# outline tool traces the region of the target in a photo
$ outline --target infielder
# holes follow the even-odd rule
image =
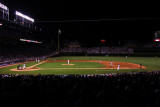
[[[118,63],[117,70],[119,70],[120,69],[120,65]]]
[[[140,62],[140,68],[142,68],[142,64]]]
[[[69,65],[69,61],[68,59],[68,63]]]
[[[111,60],[110,64],[113,68],[113,62]]]

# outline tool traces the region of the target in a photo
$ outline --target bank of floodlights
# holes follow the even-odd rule
[[[16,10],[16,15],[28,20],[32,22],[34,22],[34,19],[29,17],[29,16],[23,14],[17,11]]]
[[[3,4],[1,2],[0,5],[0,18],[4,19],[9,20],[9,8]]]
[[[0,4],[0,8],[5,9],[3,10],[8,10],[8,7],[4,5],[1,3]]]
[[[26,27],[33,28],[34,19],[18,11],[15,12],[16,18],[16,23]]]

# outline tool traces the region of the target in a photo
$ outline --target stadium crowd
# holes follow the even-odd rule
[[[26,62],[30,61],[34,61],[38,59],[39,60],[43,60],[48,58],[52,56],[57,54],[57,52],[53,52],[47,55],[43,55],[35,57],[37,56],[33,56],[31,55],[29,56],[20,55],[14,56],[0,56],[0,67],[3,66],[9,65],[17,63]]]
[[[69,47],[62,49],[61,48],[61,53],[72,53],[72,52],[76,53],[80,53],[93,54],[133,54],[134,53],[134,49],[132,48],[120,47],[116,47],[112,46],[114,47],[100,47],[86,48],[79,47],[77,48],[73,47],[75,48]]]
[[[30,106],[47,107],[58,107],[62,106],[73,107],[127,107],[134,107],[138,106],[143,107],[160,107],[160,72],[156,71],[152,72],[145,72],[137,73],[133,72],[131,73],[115,74],[93,75],[39,75],[41,74],[35,75],[5,75],[7,74],[0,75],[0,101],[6,106],[20,106],[26,107]]]
[[[15,56],[17,57],[11,56],[6,56],[8,57],[4,56],[0,56],[0,67],[3,66],[17,63],[31,61],[35,61],[37,59],[41,59],[39,60],[44,59],[45,59],[49,57],[50,56],[45,55],[47,56],[32,57],[34,56],[31,57],[31,56],[26,57],[28,56]]]
[[[48,49],[43,48],[45,47],[38,48],[40,47],[34,47],[34,45],[33,44],[29,45],[22,45],[22,44],[20,45],[18,44],[14,46],[9,44],[10,45],[5,46],[7,47],[6,49],[4,44],[3,47],[0,47],[0,67],[3,66],[7,65],[12,64],[23,62],[30,61],[35,61],[37,59],[42,60],[40,59],[45,59],[49,57],[57,54],[58,53]],[[17,46],[18,45],[20,46]]]

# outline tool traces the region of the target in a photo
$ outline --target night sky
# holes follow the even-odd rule
[[[11,12],[17,10],[34,18],[38,24],[42,25],[42,30],[46,31],[45,39],[52,40],[50,39],[56,40],[58,27],[62,30],[61,39],[76,40],[89,43],[95,41],[99,41],[102,39],[106,39],[106,41],[111,41],[115,40],[119,41],[126,40],[130,40],[149,41],[149,42],[153,41],[154,31],[160,30],[160,25],[159,8],[158,3],[145,2],[126,2],[118,1],[109,2],[107,1],[103,2],[99,0],[95,1],[86,1],[64,0],[66,1],[58,0],[0,0],[1,2],[9,7]]]

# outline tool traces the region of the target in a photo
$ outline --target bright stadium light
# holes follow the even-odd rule
[[[8,10],[7,6],[6,6],[1,3],[0,4],[0,8],[5,9],[3,10]]]
[[[34,22],[34,19],[27,16],[17,11],[16,10],[16,15],[26,19],[32,22]]]

